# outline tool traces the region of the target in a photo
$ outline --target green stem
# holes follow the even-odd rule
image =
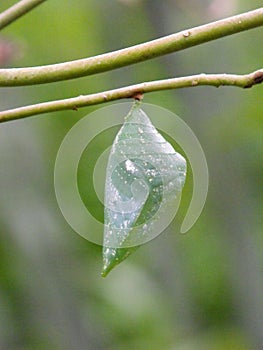
[[[244,75],[218,74],[202,74],[184,77],[168,79],[142,83],[130,86],[93,94],[66,99],[42,103],[13,109],[6,111],[0,112],[0,122],[8,121],[45,113],[64,110],[77,110],[78,108],[107,102],[125,98],[130,98],[141,99],[142,95],[146,93],[151,92],[170,89],[174,89],[206,85],[218,87],[223,86],[232,86],[244,88],[248,88],[263,82],[263,69],[252,73]]]
[[[17,19],[25,14],[34,8],[42,3],[47,0],[21,0],[16,4],[0,14],[0,30],[7,26],[13,22]]]
[[[158,39],[117,51],[83,59],[58,64],[35,67],[4,69],[0,69],[0,86],[16,86],[40,84],[71,79],[90,75],[115,69],[143,61],[170,53],[178,51],[236,33],[263,25],[263,7],[256,10],[248,12],[187,30]]]

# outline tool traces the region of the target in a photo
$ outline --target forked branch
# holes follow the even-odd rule
[[[263,25],[263,7],[259,9],[190,29],[158,39],[117,51],[96,56],[58,64],[36,67],[0,69],[0,86],[16,86],[40,84],[66,80],[108,71],[188,48],[197,45],[226,36]],[[218,87],[224,85],[248,88],[263,81],[263,69],[249,74],[243,75],[219,74],[205,74],[147,82],[103,92],[54,101],[41,103],[0,112],[0,122],[23,118],[49,112],[65,110],[76,110],[81,107],[127,98],[137,98],[145,93],[169,89],[174,89],[207,85]],[[6,11],[0,15],[0,29],[25,13],[46,0],[21,0],[18,4]]]
[[[263,6],[262,8],[200,26],[190,29],[158,39],[120,50],[88,58],[62,63],[37,67],[4,69],[0,69],[0,86],[16,86],[40,84],[66,80],[95,74],[115,69],[126,66],[170,53],[175,52],[204,43],[263,25]]]

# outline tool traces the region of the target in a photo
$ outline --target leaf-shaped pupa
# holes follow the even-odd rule
[[[148,117],[140,108],[140,102],[136,101],[115,139],[111,149],[106,172],[104,222],[103,261],[102,276],[106,276],[111,269],[127,257],[142,244],[157,236],[156,231],[160,230],[158,223],[167,210],[169,204],[174,205],[174,201],[182,190],[186,175],[186,160],[178,153],[172,147],[155,128]],[[172,211],[176,211],[175,206]]]

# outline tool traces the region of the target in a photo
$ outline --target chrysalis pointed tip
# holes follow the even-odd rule
[[[105,278],[113,268],[114,266],[114,264],[110,263],[106,264],[104,264],[101,272],[101,277],[104,277]]]
[[[101,277],[105,278],[107,275],[107,273],[103,270],[102,269],[101,276]]]

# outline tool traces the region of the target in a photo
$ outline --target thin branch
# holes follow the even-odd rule
[[[17,19],[25,14],[34,8],[42,3],[47,0],[21,0],[16,4],[0,14],[0,30],[7,26],[13,22]]]
[[[48,102],[22,107],[0,112],[0,123],[2,122],[14,120],[45,113],[64,110],[76,110],[82,107],[93,105],[126,98],[138,98],[146,93],[157,91],[190,87],[195,87],[205,85],[218,87],[223,86],[232,86],[244,88],[249,88],[256,84],[259,84],[263,82],[263,69],[244,75],[218,74],[202,74],[184,77],[147,82],[103,92],[88,95]]]
[[[0,69],[0,86],[19,86],[26,85],[41,84],[71,79],[90,75],[115,69],[150,59],[170,53],[178,51],[233,34],[263,25],[263,7],[256,10],[200,26],[161,38],[124,49],[92,57],[58,64],[35,67],[23,68]]]

